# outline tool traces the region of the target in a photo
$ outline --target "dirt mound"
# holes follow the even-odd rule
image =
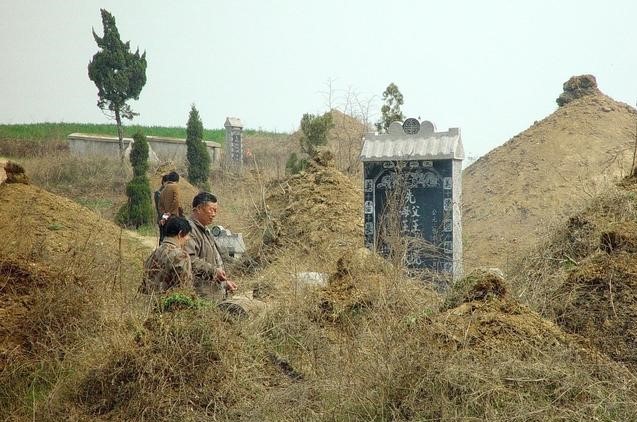
[[[637,215],[637,184],[624,182],[593,200],[586,209],[569,219],[543,244],[517,267],[514,288],[519,295],[533,307],[568,331],[585,337],[599,350],[637,371],[637,354],[634,346],[637,342]]]
[[[600,353],[589,350],[580,338],[566,333],[556,325],[507,295],[493,294],[488,297],[465,301],[458,306],[435,315],[423,321],[421,328],[426,331],[422,341],[431,342],[433,351],[429,358],[440,366],[425,375],[437,379],[436,386],[442,400],[464,406],[467,415],[472,415],[478,419],[510,420],[518,418],[524,420],[545,420],[549,418],[577,420],[588,420],[599,411],[598,403],[610,395],[619,394],[627,398],[635,393],[632,375],[623,367],[611,361]],[[501,278],[483,274],[482,281],[489,280],[500,286]],[[444,405],[433,405],[441,408],[437,416],[445,420]],[[619,411],[625,415],[634,412],[631,405]],[[633,392],[624,391],[624,385],[632,385]],[[589,385],[605,385],[599,389],[588,389]],[[586,394],[571,394],[567,392],[585,390]],[[455,394],[460,394],[463,398],[459,400]]]
[[[470,269],[478,266],[499,267],[508,272],[508,266],[525,253],[528,248],[535,245],[551,224],[558,219],[567,217],[598,193],[604,191],[619,178],[628,174],[633,154],[636,112],[633,108],[599,93],[595,93],[572,100],[541,121],[534,123],[531,127],[481,158],[463,172],[463,234],[465,238],[465,267]]]
[[[620,252],[609,254],[601,252],[592,256],[570,273],[563,284],[556,292],[553,307],[557,322],[567,331],[581,335],[586,338],[601,351],[616,360],[622,362],[631,367],[633,371],[637,369],[637,298],[637,258],[634,253]]]
[[[112,223],[102,219],[92,211],[68,199],[50,193],[32,185],[16,184],[1,184],[0,189],[0,213],[7,223],[0,225],[0,235],[4,240],[0,246],[0,257],[27,257],[33,262],[41,262],[52,268],[67,270],[72,269],[79,271],[101,268],[105,272],[104,277],[116,278],[121,259],[137,255],[127,247],[126,243],[128,239],[121,228]]]
[[[0,381],[4,381],[3,370],[9,364],[24,363],[25,359],[34,359],[43,354],[54,354],[67,344],[78,339],[78,330],[91,331],[100,318],[96,311],[100,308],[101,298],[94,296],[98,287],[72,274],[52,271],[45,266],[28,263],[23,260],[2,260],[0,264]]]
[[[600,95],[601,93],[597,86],[596,78],[592,75],[572,76],[563,86],[563,92],[556,100],[557,104],[561,107],[569,103],[578,98],[589,95]]]
[[[4,164],[4,170],[6,175],[5,179],[5,183],[18,183],[29,184],[29,180],[25,173],[24,168],[20,165],[14,162],[8,161]]]
[[[313,161],[307,170],[271,184],[267,190],[271,193],[264,199],[267,206],[256,218],[262,222],[257,227],[258,231],[248,234],[251,246],[248,255],[257,257],[261,263],[289,258],[297,262],[323,263],[331,273],[337,260],[346,251],[358,248],[362,243],[361,191],[349,178],[336,169],[326,155],[321,165]]]
[[[117,226],[100,218],[93,212],[70,200],[57,196],[31,185],[19,184],[1,184],[0,189],[0,214],[5,222],[0,225],[0,237],[4,240],[0,246],[0,343],[4,346],[1,353],[5,364],[24,365],[22,358],[32,361],[49,357],[79,337],[79,332],[90,332],[98,326],[104,304],[113,298],[115,292],[133,291],[141,277],[141,263],[148,250],[135,241],[131,242]],[[0,383],[7,380],[0,376]],[[11,376],[10,371],[3,375]]]
[[[499,269],[489,269],[479,268],[474,270],[468,275],[454,284],[445,302],[445,308],[450,308],[458,306],[461,304],[478,300],[486,300],[495,297],[504,298],[507,294],[509,289],[502,273]]]
[[[251,394],[256,394],[269,380],[284,379],[270,365],[261,350],[255,350],[253,355],[247,353],[237,328],[223,321],[223,315],[212,310],[178,312],[149,317],[138,330],[135,336],[101,352],[86,370],[71,394],[69,405],[81,410],[84,415],[93,418],[106,416],[111,420],[137,420],[142,416],[151,420],[206,420],[222,417],[237,421],[239,417],[230,410]],[[248,380],[249,373],[260,374],[254,379]],[[60,416],[64,415],[67,409],[56,409]]]

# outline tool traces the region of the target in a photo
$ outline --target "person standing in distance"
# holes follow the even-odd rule
[[[195,290],[201,296],[209,299],[222,300],[228,292],[234,292],[237,288],[236,284],[229,279],[224,269],[222,258],[214,238],[208,226],[211,225],[219,210],[216,196],[208,192],[201,192],[193,198],[191,216],[188,220],[191,226],[191,233],[190,240],[186,243],[185,248],[191,259]]]
[[[161,192],[159,199],[159,210],[161,217],[160,224],[163,228],[162,220],[164,223],[169,218],[173,216],[178,216],[183,217],[183,210],[181,206],[178,184],[180,178],[178,173],[175,170],[166,175],[166,182]],[[160,244],[164,237],[164,230],[160,230]]]

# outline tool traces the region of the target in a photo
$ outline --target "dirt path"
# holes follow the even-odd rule
[[[152,236],[145,236],[138,233],[134,231],[128,230],[124,230],[129,236],[138,240],[145,246],[146,246],[151,249],[155,249],[158,245],[158,240],[156,237]]]

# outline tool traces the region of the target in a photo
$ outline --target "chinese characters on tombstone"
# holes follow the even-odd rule
[[[430,122],[430,129],[423,131],[417,121],[409,126],[411,133],[406,133],[399,123],[393,123],[388,134],[371,134],[366,136],[361,158],[364,162],[364,232],[365,246],[386,256],[391,254],[395,245],[391,243],[397,234],[407,247],[402,253],[405,265],[413,269],[428,269],[438,272],[451,274],[455,278],[460,275],[462,268],[461,257],[460,192],[461,162],[463,154],[458,129],[453,129],[448,132],[435,133]],[[402,151],[411,151],[407,155]]]
[[[403,161],[384,161],[365,165],[365,245],[372,250],[376,246],[387,255],[389,246],[378,234],[382,231],[392,230],[388,225],[391,220],[378,221],[375,231],[375,219],[382,220],[389,210],[398,213],[397,223],[399,235],[422,239],[429,243],[430,248],[423,248],[422,241],[419,247],[413,247],[406,252],[405,263],[410,268],[428,268],[438,271],[451,272],[453,260],[452,251],[452,231],[453,223],[451,169],[451,163],[447,161],[418,160],[409,162]],[[375,245],[376,238],[380,243]]]
[[[231,162],[241,167],[243,160],[242,131],[244,124],[237,118],[228,117],[224,125],[226,132],[226,144],[227,152]]]

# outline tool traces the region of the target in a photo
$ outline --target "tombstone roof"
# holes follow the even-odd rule
[[[240,119],[239,118],[231,117],[227,117],[227,118],[224,124],[224,127],[234,127],[243,128],[243,125]]]
[[[387,134],[370,133],[364,135],[364,142],[360,157],[362,161],[407,160],[425,160],[448,159],[461,160],[465,157],[459,128],[452,128],[444,132],[436,132],[433,123],[426,121],[419,122],[415,119],[408,119],[403,123],[394,121],[390,126]]]

